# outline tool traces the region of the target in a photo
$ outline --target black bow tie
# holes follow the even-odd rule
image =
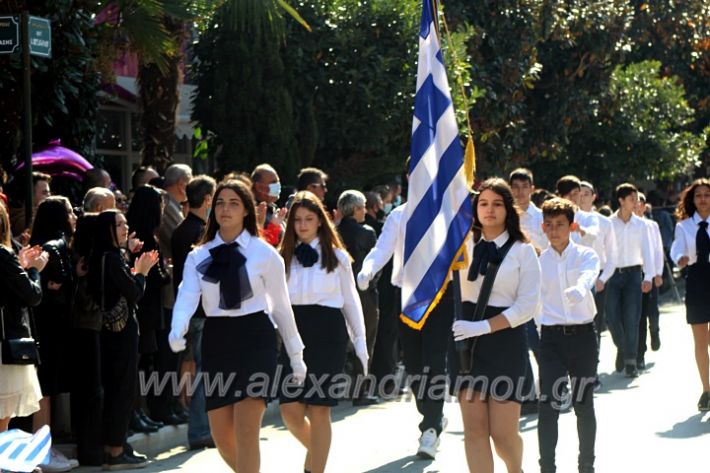
[[[220,283],[220,308],[226,310],[237,309],[241,307],[241,301],[245,298],[246,294],[251,292],[245,270],[246,258],[242,255],[236,242],[222,244],[209,250],[211,256],[197,266],[197,270],[203,275],[203,280],[212,283]],[[245,282],[245,288],[241,282]]]
[[[300,243],[296,248],[294,252],[295,255],[300,264],[306,268],[311,267],[318,261],[319,257],[318,253],[310,244]]]
[[[499,257],[499,252],[495,242],[489,241],[481,240],[474,245],[473,257],[468,276],[468,280],[475,281],[478,277],[478,275],[485,275],[488,267],[489,263],[498,261]]]

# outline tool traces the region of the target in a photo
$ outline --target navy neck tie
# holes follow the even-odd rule
[[[706,264],[710,263],[710,237],[707,232],[708,226],[708,222],[704,221],[698,223],[699,227],[696,236],[696,245],[698,262]]]

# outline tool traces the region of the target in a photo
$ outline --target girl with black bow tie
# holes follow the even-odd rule
[[[463,419],[465,448],[469,471],[479,473],[493,473],[492,439],[497,453],[505,463],[509,473],[521,473],[523,445],[518,429],[523,389],[527,355],[525,323],[533,317],[540,299],[540,267],[535,249],[521,230],[519,214],[509,185],[502,179],[492,178],[482,184],[473,204],[474,243],[467,248],[472,256],[470,268],[461,272],[461,290],[464,320],[453,322],[454,341],[471,340],[470,368],[464,373],[460,368],[457,353],[451,349],[449,357],[450,389],[458,398]],[[490,263],[500,264],[488,302],[479,320],[472,320],[481,289]]]
[[[306,345],[304,358],[309,368],[309,375],[302,389],[291,390],[284,384],[280,399],[282,417],[289,430],[307,449],[305,472],[322,473],[325,469],[331,441],[331,407],[337,405],[337,385],[333,381],[334,376],[343,372],[348,336],[352,340],[356,354],[367,374],[368,358],[364,320],[351,266],[351,259],[325,211],[319,198],[308,190],[295,194],[289,213],[280,252],[286,263],[289,293],[299,331]],[[281,362],[287,359],[282,351]]]
[[[675,236],[671,249],[671,259],[681,269],[686,268],[686,292],[685,297],[686,319],[692,330],[694,342],[696,364],[703,390],[697,404],[699,411],[710,411],[710,357],[708,350],[710,339],[710,298],[708,290],[710,278],[710,233],[708,229],[710,218],[710,178],[701,178],[696,180],[683,191],[676,212],[677,222]]]
[[[241,473],[258,473],[260,466],[259,435],[262,419],[276,377],[277,355],[275,324],[280,332],[295,382],[302,383],[307,372],[303,357],[303,344],[296,326],[286,284],[284,262],[274,248],[260,238],[257,227],[254,199],[248,187],[240,181],[231,180],[220,184],[216,191],[203,240],[187,257],[184,268],[183,279],[178,291],[169,338],[171,347],[175,353],[184,349],[190,320],[201,300],[206,317],[202,346],[202,368],[210,430],[221,456],[232,469]]]

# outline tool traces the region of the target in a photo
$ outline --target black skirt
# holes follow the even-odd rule
[[[203,330],[202,347],[202,369],[203,383],[206,395],[206,410],[208,411],[236,403],[248,397],[262,399],[267,403],[273,396],[277,359],[276,334],[272,323],[264,311],[243,316],[233,317],[207,317]]]
[[[456,343],[451,344],[448,359],[450,386],[450,393],[456,397],[461,390],[470,388],[475,392],[499,401],[509,401],[522,402],[524,392],[523,387],[528,354],[528,349],[525,331],[525,323],[515,328],[509,328],[468,340],[473,348],[472,364],[470,372],[464,373],[459,373],[459,355],[456,350]],[[465,320],[472,320],[476,304],[463,302],[463,315]],[[489,307],[484,312],[483,319],[489,319],[499,314],[507,308]]]
[[[710,323],[710,264],[699,264],[697,263],[689,266],[686,275],[686,294],[685,298],[686,312],[686,319],[688,324]]]
[[[348,339],[348,335],[343,314],[340,309],[315,305],[297,305],[293,307],[298,330],[305,346],[304,359],[308,373],[306,381],[303,386],[297,387],[283,383],[280,394],[280,403],[300,402],[306,404],[326,406],[336,406],[339,398],[345,395],[344,389],[339,389],[340,384],[336,384],[338,380],[335,376],[343,373]],[[279,361],[283,382],[292,371],[288,355],[282,346]]]

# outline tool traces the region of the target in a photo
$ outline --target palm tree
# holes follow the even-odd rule
[[[224,27],[237,29],[245,28],[257,36],[267,32],[273,33],[279,36],[283,35],[285,25],[282,11],[288,13],[306,28],[310,29],[307,24],[290,5],[283,0],[227,0],[222,2],[189,0],[147,0],[148,3],[162,3],[162,11],[155,9],[150,13],[163,15],[157,29],[167,34],[170,44],[156,57],[151,49],[145,50],[141,57],[138,80],[142,110],[143,147],[141,160],[143,165],[151,165],[161,172],[170,164],[175,148],[175,130],[176,112],[179,100],[180,64],[184,59],[184,44],[189,33],[186,26],[188,22],[197,22],[198,27],[206,25],[216,9],[223,6],[229,10],[232,21]]]

